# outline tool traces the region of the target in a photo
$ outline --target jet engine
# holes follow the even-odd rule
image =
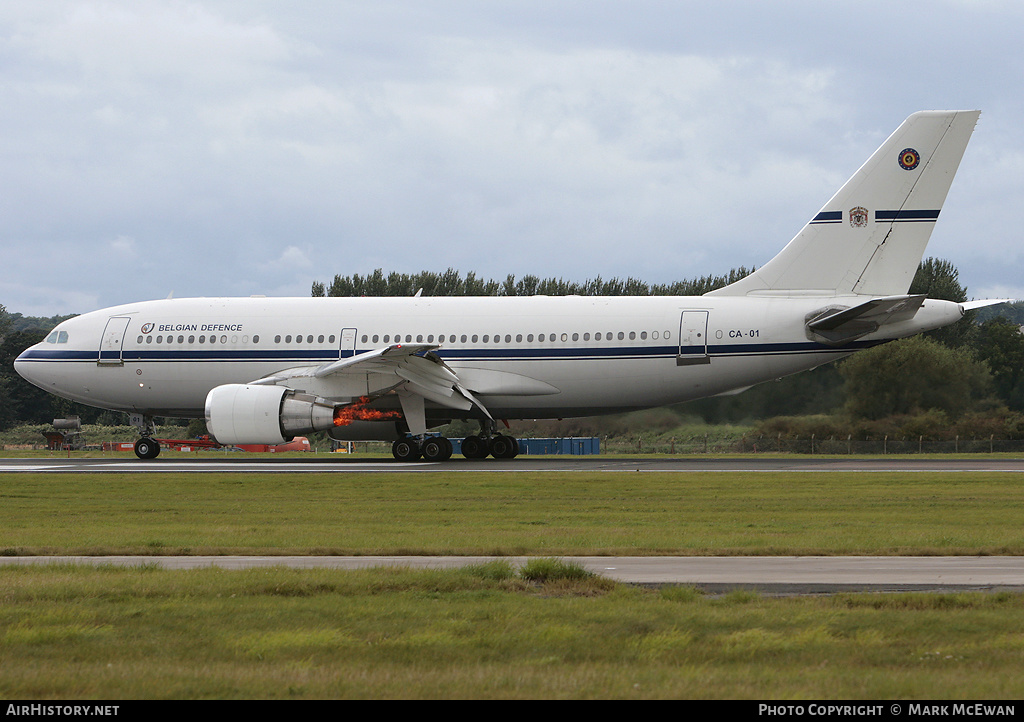
[[[322,398],[279,386],[229,384],[216,387],[206,397],[205,410],[208,431],[220,444],[278,444],[291,440],[294,436],[317,431],[328,430],[334,427],[335,404]]]

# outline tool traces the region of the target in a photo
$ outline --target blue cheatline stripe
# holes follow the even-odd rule
[[[514,348],[439,350],[438,355],[447,361],[498,360],[520,361],[561,360],[655,359],[659,358],[674,359],[680,352],[684,355],[709,355],[713,357],[801,354],[831,352],[847,352],[875,345],[880,342],[855,342],[839,348],[809,341],[793,343],[726,344],[690,347],[660,346],[593,348]],[[239,362],[295,364],[323,363],[338,360],[337,350],[238,350],[193,350],[125,351],[124,362],[209,362],[218,363]],[[59,362],[97,362],[97,352],[63,350],[57,351],[29,349],[19,359],[26,361]]]
[[[940,214],[940,210],[875,210],[875,222],[935,222]]]
[[[935,222],[939,216],[941,210],[911,210],[902,209],[898,210],[877,210],[875,212],[875,222]],[[843,211],[822,211],[811,220],[809,224],[838,224],[842,222]]]
[[[827,224],[842,223],[842,211],[822,211],[815,216],[810,223],[813,224]]]

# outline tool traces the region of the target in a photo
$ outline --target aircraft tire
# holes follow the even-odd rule
[[[415,440],[406,438],[407,439],[399,439],[394,442],[392,448],[392,452],[395,459],[401,461],[416,461],[420,456],[420,450],[418,445]]]
[[[495,458],[506,459],[513,459],[518,449],[518,445],[514,439],[510,437],[502,435],[498,435],[491,438],[491,453]]]
[[[448,460],[454,451],[451,443],[446,437],[430,437],[424,441],[421,451],[424,459],[431,462],[444,461]]]
[[[138,458],[143,459],[152,459],[158,457],[160,450],[160,445],[156,440],[144,437],[137,440],[134,446],[134,450]]]
[[[478,436],[467,436],[462,443],[462,454],[468,459],[478,460],[486,458],[489,452],[489,446],[485,440]]]

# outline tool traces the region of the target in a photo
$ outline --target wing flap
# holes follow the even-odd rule
[[[364,373],[385,370],[392,370],[396,360],[412,357],[419,354],[436,350],[439,346],[431,344],[396,344],[359,354],[323,365],[315,369],[314,374],[318,379],[337,373],[349,372]]]
[[[402,378],[427,390],[436,395],[449,397],[455,393],[454,385],[458,382],[458,378],[445,367],[420,357],[411,357],[398,364],[394,372]],[[417,359],[422,362],[418,364],[414,363]]]

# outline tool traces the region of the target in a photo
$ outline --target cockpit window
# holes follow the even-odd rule
[[[57,343],[58,332],[54,330],[46,339],[46,343]]]
[[[55,330],[49,334],[45,340],[48,343],[58,343],[62,344],[68,342],[68,333],[65,331],[59,331]]]

